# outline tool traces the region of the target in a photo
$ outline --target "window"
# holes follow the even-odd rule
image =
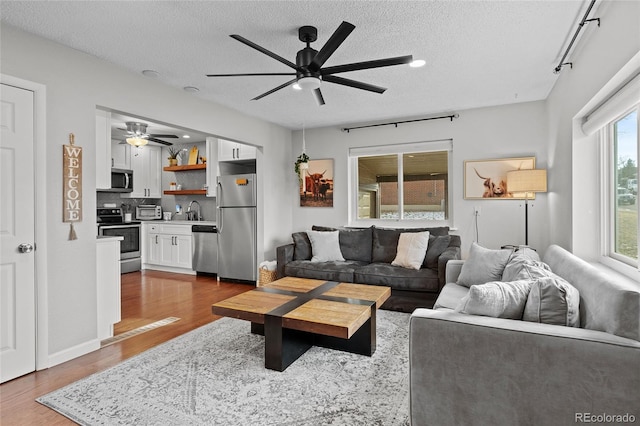
[[[449,169],[451,141],[436,141],[431,142],[350,149],[351,213],[351,222],[367,222],[379,220],[445,222],[449,221]]]
[[[635,106],[632,110],[625,113],[619,118],[610,123],[603,131],[603,139],[605,144],[611,147],[610,151],[609,167],[611,171],[610,182],[607,193],[609,198],[610,212],[605,216],[610,218],[608,225],[610,237],[608,255],[617,260],[636,266],[638,265],[638,204],[637,200],[638,190],[638,117],[639,107]]]

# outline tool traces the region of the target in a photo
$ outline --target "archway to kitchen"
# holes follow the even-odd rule
[[[204,219],[198,224],[216,225],[216,177],[221,174],[256,173],[256,163],[260,161],[261,150],[253,148],[253,158],[240,158],[240,149],[233,148],[230,159],[218,144],[223,139],[178,126],[106,109],[97,109],[97,141],[102,138],[105,142],[102,146],[97,142],[98,158],[102,152],[110,162],[96,166],[96,178],[99,233],[123,235],[121,259],[121,320],[112,328],[115,336],[127,337],[158,328],[163,329],[153,333],[165,334],[180,330],[185,331],[213,320],[209,305],[232,294],[247,290],[249,286],[219,281],[204,273],[196,275],[194,262],[196,246],[192,235],[190,218]],[[137,136],[146,138],[146,144],[128,140]],[[169,165],[169,157],[176,157],[177,166]],[[210,275],[216,270],[206,270]]]

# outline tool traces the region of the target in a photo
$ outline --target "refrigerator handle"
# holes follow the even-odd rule
[[[222,234],[223,228],[223,212],[221,208],[218,208],[217,211],[217,232],[218,234]]]

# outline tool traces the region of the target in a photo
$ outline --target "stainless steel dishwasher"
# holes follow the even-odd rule
[[[196,272],[211,274],[217,274],[218,270],[218,258],[217,227],[214,225],[192,225],[192,232],[194,245],[193,254],[193,267]]]

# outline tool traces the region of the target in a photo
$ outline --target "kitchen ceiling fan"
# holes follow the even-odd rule
[[[295,64],[280,56],[236,34],[229,36],[244,44],[263,53],[295,70],[295,72],[285,73],[254,73],[232,74],[208,74],[207,77],[263,76],[286,75],[295,75],[293,79],[252,99],[258,100],[290,85],[298,85],[296,88],[313,90],[317,101],[321,106],[325,103],[320,87],[322,82],[327,82],[382,94],[387,89],[385,88],[362,82],[337,76],[334,74],[360,70],[406,64],[410,63],[413,59],[411,55],[332,66],[323,68],[325,63],[356,27],[353,24],[343,21],[322,48],[318,51],[310,47],[310,43],[317,41],[317,28],[310,26],[303,26],[298,29],[298,39],[306,44],[306,47],[297,52]]]
[[[174,144],[157,138],[171,139],[179,137],[177,135],[165,134],[147,134],[147,128],[148,124],[139,122],[126,122],[126,129],[120,127],[119,130],[127,131],[126,143],[137,146],[142,146],[149,142],[153,142],[168,146],[172,146]]]

